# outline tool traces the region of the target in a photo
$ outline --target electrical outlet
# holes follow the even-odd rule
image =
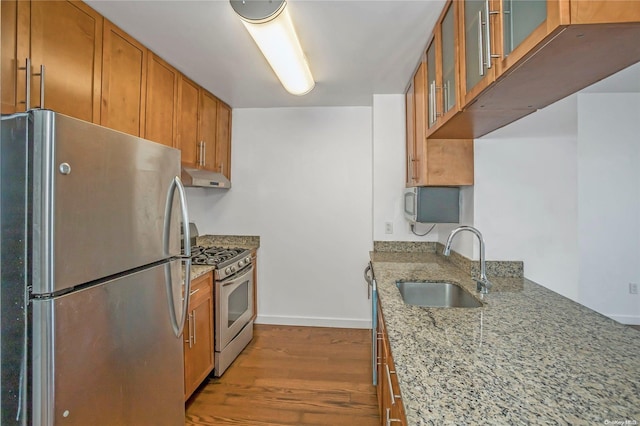
[[[632,294],[638,294],[638,284],[636,283],[629,283],[629,293]]]
[[[385,225],[385,234],[393,234],[393,223],[391,222],[386,222]]]

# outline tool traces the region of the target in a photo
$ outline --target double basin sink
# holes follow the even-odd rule
[[[481,307],[484,305],[470,293],[457,284],[446,282],[424,282],[398,281],[396,283],[405,304],[427,307],[440,308],[474,308]]]

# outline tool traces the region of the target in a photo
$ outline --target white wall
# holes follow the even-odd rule
[[[589,93],[579,95],[578,110],[578,214],[580,285],[580,302],[593,309],[624,323],[640,324],[640,296],[629,294],[629,283],[640,283],[640,93]]]
[[[403,192],[405,188],[406,170],[405,95],[374,95],[373,102],[373,237],[374,241],[435,241],[437,237],[437,229],[424,237],[420,237],[413,234],[403,214]],[[385,225],[388,221],[393,224],[393,233],[389,234],[385,233]],[[419,224],[416,233],[423,233],[429,228]]]
[[[197,224],[201,234],[260,235],[262,244],[258,253],[258,323],[348,327],[367,327],[370,323],[370,307],[362,274],[372,247],[372,136],[371,107],[314,108],[234,109],[232,135],[232,188],[228,191],[193,188],[188,190],[188,201],[192,218]]]
[[[413,233],[403,214],[403,192],[405,188],[406,176],[406,159],[405,98],[403,94],[398,95],[374,95],[373,101],[373,241],[437,241],[442,238],[446,238],[453,226],[449,225],[438,225],[424,237],[418,236]],[[461,218],[465,220],[471,220],[473,215],[472,207],[473,191],[472,187],[463,189]],[[419,234],[423,234],[431,228],[431,224],[417,224],[415,230]],[[384,226],[388,222],[392,223],[393,233],[387,234]]]
[[[476,140],[474,146],[475,157],[474,224],[484,235],[487,260],[523,260],[526,277],[574,300],[578,298],[577,226],[576,96],[572,96]],[[473,244],[474,259],[478,258],[477,242]]]
[[[637,141],[640,130],[640,93],[612,94],[587,92],[574,95],[475,141],[474,225],[484,233],[488,260],[524,260],[526,277],[623,323],[640,324],[640,296],[629,294],[629,282],[640,283],[640,146]],[[473,253],[477,260],[477,249],[474,244]]]

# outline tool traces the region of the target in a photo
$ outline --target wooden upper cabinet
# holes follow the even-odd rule
[[[177,114],[178,82],[179,72],[170,65],[152,53],[149,53],[148,62],[144,133],[143,137],[150,140],[169,146],[174,146],[174,142],[176,134]]]
[[[412,186],[426,184],[425,177],[424,168],[426,164],[426,152],[425,148],[427,125],[427,104],[428,100],[427,91],[427,66],[424,60],[424,55],[413,78],[414,99],[413,110],[414,118],[413,128],[415,134],[413,138],[414,144],[412,151],[413,157],[411,161],[412,177]]]
[[[16,81],[18,64],[16,55],[17,41],[17,0],[2,0],[0,6],[1,28],[0,65],[1,69],[0,78],[1,114],[8,114],[16,112],[17,102]]]
[[[504,73],[520,61],[545,39],[552,34],[558,33],[562,28],[570,23],[569,0],[549,0],[545,1],[533,0],[521,0],[519,1],[499,1],[494,8],[495,14],[495,30],[493,35],[499,72]]]
[[[222,173],[230,180],[230,145],[231,109],[211,94],[184,77],[180,77],[179,91],[178,134],[178,146],[182,152],[182,163],[186,166]]]
[[[177,147],[181,150],[182,156],[182,163],[186,166],[193,167],[197,167],[199,161],[198,140],[198,131],[199,99],[200,90],[197,85],[185,77],[181,75],[179,79],[178,92],[178,114]]]
[[[200,114],[198,139],[202,150],[200,168],[212,171],[217,171],[216,166],[216,125],[218,109],[218,101],[214,96],[203,90],[200,97]]]
[[[415,90],[414,92],[413,78],[410,82],[405,95],[406,130],[406,186],[414,186],[415,184],[414,166],[415,150],[415,123],[414,102]]]
[[[103,45],[102,100],[100,124],[104,126],[136,136],[142,136],[144,128],[146,83],[147,70],[147,49],[142,45],[110,22],[105,20],[104,26]]]
[[[231,177],[231,108],[222,102],[218,102],[216,126],[216,170],[226,176],[230,181]]]
[[[0,8],[1,28],[0,96],[2,115],[25,111],[27,104],[31,108],[43,107],[70,116],[181,149],[183,165],[222,173],[230,179],[231,139],[231,108],[189,79],[108,20],[82,2],[62,0],[50,1],[2,0]],[[27,87],[30,87],[30,100],[26,99]],[[32,65],[26,70],[27,58]],[[44,76],[40,75],[41,65],[44,69]]]
[[[18,1],[17,6],[17,63],[22,67],[26,58],[31,60],[31,80],[27,82],[25,70],[19,70],[17,74],[17,101],[23,100],[27,83],[31,86],[31,108],[40,107],[44,99],[44,107],[83,120],[96,123],[100,123],[100,103],[102,59],[103,17],[85,4],[78,1]],[[45,77],[39,76],[41,66],[45,66]],[[24,104],[19,104],[18,110],[24,110]],[[39,89],[44,85],[44,95]]]
[[[460,110],[459,73],[457,49],[458,36],[457,25],[457,14],[458,8],[454,2],[450,1],[445,7],[435,27],[433,37],[427,48],[426,58],[427,66],[427,88],[428,134]]]
[[[496,63],[494,55],[496,55],[495,28],[491,26],[495,16],[493,12],[498,1],[488,0],[465,0],[458,3],[459,13],[459,27],[460,77],[461,90],[464,95],[464,103],[467,104],[493,82],[496,78]]]
[[[640,5],[637,1],[621,0],[594,0],[590,1],[572,1],[570,6],[571,24],[589,24],[612,23],[635,23],[640,22]]]
[[[406,92],[407,148],[407,186],[450,186],[473,185],[474,179],[473,139],[432,139],[427,136],[427,122],[433,115],[434,102],[429,100],[429,93],[434,94],[434,85],[438,82],[437,78],[429,79],[429,49],[423,57]],[[432,76],[436,74],[435,70],[431,72]],[[443,97],[437,97],[441,102]]]
[[[443,114],[438,111],[438,120],[429,129],[427,137],[438,140],[477,138],[553,103],[639,61],[640,56],[640,8],[637,1],[599,0],[582,1],[578,0],[462,0],[454,3],[454,14],[457,6],[457,39],[460,94],[458,98],[460,105]],[[442,88],[436,97],[439,107],[446,98],[445,65],[443,69],[443,83],[435,85]],[[444,20],[440,19],[434,33],[435,38],[444,37]],[[446,63],[443,49],[442,64]]]

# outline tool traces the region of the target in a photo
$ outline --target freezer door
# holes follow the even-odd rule
[[[184,424],[184,385],[182,336],[176,337],[170,316],[171,293],[180,300],[181,261],[174,261],[52,299],[33,301],[33,387],[32,425],[173,425]],[[167,283],[167,273],[172,274],[173,282],[178,285],[172,291]]]
[[[33,290],[34,294],[51,293],[152,263],[180,254],[179,225],[182,220],[177,197],[171,197],[172,183],[180,173],[180,154],[178,150],[45,110],[37,110],[33,113]]]

